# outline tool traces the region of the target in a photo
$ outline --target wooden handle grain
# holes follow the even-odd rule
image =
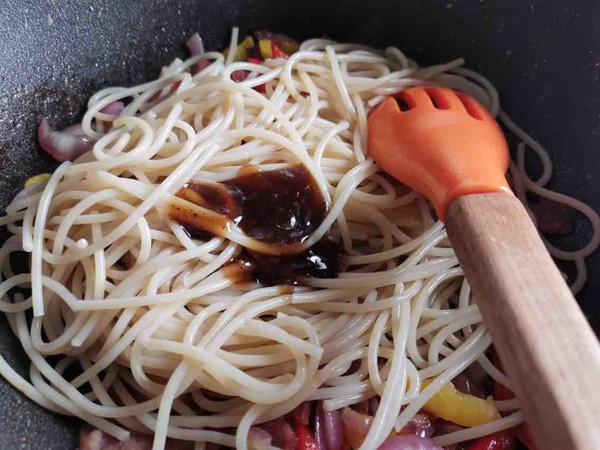
[[[504,194],[476,194],[460,198],[452,203],[447,214],[447,228],[449,237],[470,284],[476,301],[508,375],[514,385],[514,389],[539,450],[600,450],[600,344],[543,244],[524,207],[515,197]]]

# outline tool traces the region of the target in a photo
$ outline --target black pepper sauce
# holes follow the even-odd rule
[[[205,216],[202,220],[181,208],[171,208],[170,214],[193,238],[208,239],[214,234],[213,230],[235,223],[247,235],[257,240],[281,247],[283,255],[264,255],[245,249],[232,264],[237,266],[228,271],[239,281],[255,281],[270,285],[277,284],[298,284],[301,277],[335,277],[339,271],[341,256],[341,246],[335,242],[324,239],[300,253],[283,256],[285,248],[305,241],[321,224],[326,214],[326,205],[313,177],[303,165],[273,171],[241,170],[239,176],[223,183],[190,183],[177,192],[178,197],[217,213],[208,223]]]

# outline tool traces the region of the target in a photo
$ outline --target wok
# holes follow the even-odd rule
[[[199,30],[208,48],[219,49],[226,45],[232,25],[240,25],[242,33],[256,27],[284,32],[299,39],[324,35],[338,40],[357,41],[377,46],[396,45],[422,64],[446,61],[461,56],[466,58],[468,66],[484,73],[499,89],[504,109],[522,126],[549,149],[556,169],[551,186],[600,209],[600,158],[596,157],[600,139],[600,3],[595,0],[564,1],[476,0],[349,0],[345,1],[303,0],[270,1],[266,0],[3,0],[0,5],[0,32],[3,37],[0,49],[0,206],[3,210],[30,175],[53,169],[54,163],[40,152],[35,140],[36,118],[41,115],[48,116],[52,125],[59,128],[77,121],[89,96],[103,86],[135,84],[154,78],[164,64],[185,53],[183,43],[190,34]],[[29,449],[61,450],[77,448],[78,419],[56,416],[35,405],[1,379],[0,384],[0,448],[4,450]],[[600,253],[588,259],[589,279],[578,300],[597,332],[600,325]],[[0,355],[24,374],[29,367],[3,316],[0,320]],[[567,238],[567,245],[576,246],[591,233],[587,224],[579,223],[573,236]]]

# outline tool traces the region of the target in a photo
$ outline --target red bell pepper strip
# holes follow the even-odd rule
[[[271,42],[272,56],[273,59],[279,58],[288,59],[289,55],[285,52],[273,42]]]
[[[315,438],[312,434],[310,430],[307,426],[297,422],[296,427],[296,432],[298,439],[298,446],[297,450],[321,450]]]
[[[514,428],[517,439],[530,450],[538,450],[531,435],[528,427],[526,423],[523,423]]]
[[[260,65],[264,62],[259,59],[251,57],[250,57],[247,60],[247,62]],[[266,93],[266,89],[264,84],[260,84],[262,85],[259,85],[254,88],[257,92],[262,93]]]
[[[514,450],[516,444],[513,432],[513,430],[505,430],[486,436],[482,437],[476,440],[468,446],[467,450]]]
[[[176,80],[178,81],[173,82],[169,91],[167,95],[174,93],[177,90],[181,83],[181,80]],[[158,91],[148,100],[151,102],[158,100],[160,96],[162,89]]]

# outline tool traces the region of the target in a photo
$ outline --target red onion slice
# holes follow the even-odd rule
[[[100,112],[111,115],[117,116],[121,114],[125,107],[124,103],[121,101],[115,101],[110,103],[100,110]]]
[[[442,447],[436,444],[429,439],[410,435],[396,435],[387,438],[379,447],[378,450],[442,450]]]
[[[72,135],[81,137],[85,136],[82,125],[81,123],[76,123],[78,124],[71,125],[65,128],[60,132],[63,133],[70,134]]]
[[[152,446],[153,439],[151,435],[147,435],[135,432],[131,432],[130,438],[125,441],[119,441],[115,438],[85,423],[80,430],[79,450],[149,450]],[[194,450],[194,443],[189,441],[176,440],[168,438],[166,442],[166,450]],[[206,449],[213,448],[214,444],[207,444]]]
[[[248,450],[269,450],[271,446],[272,437],[268,432],[258,427],[251,427],[249,431],[248,440]]]
[[[231,73],[231,79],[236,82],[241,82],[245,80],[250,74],[250,72],[245,70],[236,70]]]
[[[298,439],[296,434],[289,423],[282,418],[279,418],[272,421],[261,424],[260,427],[271,435],[272,439],[272,445],[280,448],[284,450],[295,450],[297,445]]]
[[[39,123],[37,134],[39,143],[43,150],[52,156],[56,160],[61,162],[68,161],[73,161],[85,152],[89,151],[94,141],[88,137],[78,134],[73,134],[74,130],[71,126],[71,131],[63,132],[56,131],[51,129],[46,118],[42,118]]]
[[[298,423],[306,426],[310,426],[310,419],[312,406],[312,402],[306,401],[297,406],[297,407],[286,415],[286,418],[292,423]]]
[[[204,45],[203,41],[201,37],[198,33],[194,33],[186,42],[186,45],[192,56],[194,56],[205,52]]]
[[[315,437],[320,449],[325,450],[339,450],[343,447],[344,441],[344,430],[340,410],[325,411],[322,401],[318,401],[317,405],[315,425]]]
[[[458,391],[481,398],[486,398],[482,388],[475,383],[471,377],[467,374],[463,372],[455,377],[452,381],[452,383]]]
[[[373,417],[359,412],[349,408],[344,408],[341,417],[343,425],[345,439],[352,448],[359,448],[369,430],[373,420]]]
[[[369,413],[370,415],[375,416],[379,406],[379,400],[380,400],[379,396],[375,396],[371,398],[370,398],[368,402],[369,408]]]
[[[414,435],[423,438],[428,438],[432,436],[435,429],[434,423],[429,415],[417,413],[410,420],[403,428],[400,432],[400,434],[405,435]]]
[[[210,61],[205,59],[200,61],[196,64],[190,68],[190,73],[193,75],[200,72],[212,64],[212,61]]]

